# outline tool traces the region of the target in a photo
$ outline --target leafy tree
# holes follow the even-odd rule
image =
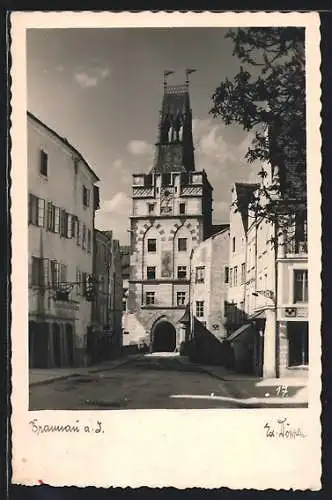
[[[261,193],[251,201],[251,208],[255,208],[256,214],[280,223],[284,215],[286,225],[289,214],[294,215],[297,211],[302,212],[306,207],[306,137],[305,82],[305,53],[304,49],[305,33],[303,28],[285,27],[243,28],[229,30],[226,37],[232,40],[234,45],[233,55],[237,56],[241,63],[240,70],[232,81],[227,78],[219,85],[212,97],[213,104],[210,112],[214,117],[222,119],[226,125],[236,123],[241,125],[245,131],[253,131],[253,139],[246,156],[247,162],[261,161],[263,165],[269,164],[273,172],[278,171],[278,183],[268,187],[260,186]],[[261,177],[267,176],[264,167],[260,173]],[[263,197],[265,203],[259,203]]]

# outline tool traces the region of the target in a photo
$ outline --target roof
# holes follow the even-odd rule
[[[27,111],[27,116],[45,129],[47,131],[57,139],[59,140],[70,149],[72,153],[81,159],[94,179],[95,182],[100,181],[99,177],[98,177],[90,166],[79,151],[71,144],[70,144],[66,138],[59,135],[58,133],[43,122],[33,114],[29,111]]]
[[[188,303],[186,306],[186,307],[185,311],[183,315],[180,319],[179,322],[183,324],[188,324],[190,321],[190,308]]]
[[[211,231],[211,236],[210,236],[212,239],[230,229],[230,225],[228,222],[227,224],[213,225],[212,224]]]
[[[237,196],[237,207],[242,217],[243,225],[246,232],[248,228],[248,209],[249,203],[255,190],[259,188],[259,183],[235,183],[235,188]]]
[[[251,329],[252,329],[252,327],[251,323],[249,323],[243,325],[234,332],[228,337],[225,340],[225,341],[230,342],[232,342],[238,339],[239,336],[244,333]]]

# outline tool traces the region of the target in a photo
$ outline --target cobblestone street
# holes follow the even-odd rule
[[[96,373],[78,374],[62,380],[56,380],[50,383],[30,387],[30,410],[55,409],[82,409],[151,409],[228,408],[237,407],[236,403],[229,401],[232,396],[227,383],[204,372],[196,365],[185,365],[180,362],[177,356],[171,355],[165,356],[161,355],[155,356],[140,356],[112,369]]]

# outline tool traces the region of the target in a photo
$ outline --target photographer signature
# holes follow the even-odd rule
[[[266,437],[271,438],[293,439],[300,438],[305,438],[306,434],[302,430],[300,427],[293,427],[289,424],[287,417],[282,419],[277,419],[276,426],[268,422],[263,426],[266,432]]]

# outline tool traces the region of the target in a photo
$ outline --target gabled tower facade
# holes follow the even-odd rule
[[[212,223],[212,188],[204,171],[195,171],[192,129],[192,115],[189,98],[189,82],[184,85],[170,86],[165,84],[160,118],[155,160],[150,172],[133,174],[131,228],[129,293],[125,324],[125,329],[130,337],[130,344],[144,341],[151,351],[172,351],[179,349],[181,342],[185,340],[185,333],[181,321],[189,302],[190,258],[192,250],[203,240],[210,235]]]

